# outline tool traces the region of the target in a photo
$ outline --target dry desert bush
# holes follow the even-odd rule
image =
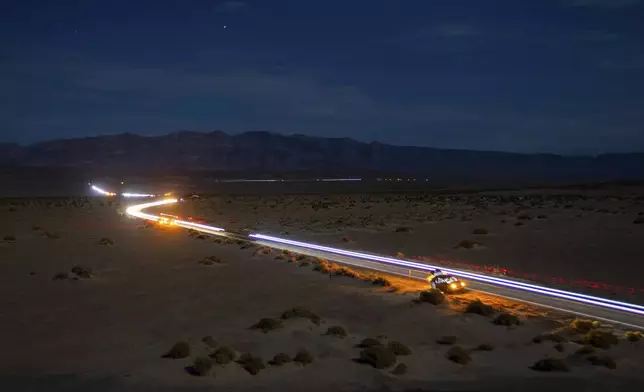
[[[185,341],[179,341],[172,346],[167,353],[162,356],[166,358],[181,359],[190,356],[191,351],[189,343]]]
[[[308,319],[315,324],[319,325],[322,319],[316,314],[306,308],[299,306],[297,306],[282,313],[281,318],[284,320],[295,318],[304,318]]]
[[[265,333],[274,330],[278,329],[283,327],[283,324],[281,320],[270,318],[262,318],[255,324],[251,326],[251,329],[256,329],[260,330]]]
[[[306,350],[304,349],[300,349],[293,358],[293,362],[300,364],[304,366],[305,366],[312,363],[314,359],[312,355]]]
[[[546,358],[539,360],[529,368],[533,370],[543,372],[569,372],[570,370],[569,366],[561,359],[555,358]]]

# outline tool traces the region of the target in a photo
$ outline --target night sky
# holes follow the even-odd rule
[[[62,137],[76,137],[128,132],[151,135],[183,130],[239,132],[256,130],[380,141],[391,144],[530,152],[583,153],[644,151],[644,0],[403,0],[335,1],[291,0],[204,1],[192,0],[4,0],[0,2],[0,141],[27,143]]]

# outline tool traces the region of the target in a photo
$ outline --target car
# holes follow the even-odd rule
[[[426,278],[431,288],[437,289],[446,294],[452,294],[464,292],[466,288],[465,282],[464,282],[455,276],[443,272],[439,270],[435,270]]]
[[[161,225],[166,225],[170,226],[176,224],[176,220],[180,217],[173,215],[161,213],[159,218],[157,219],[157,223]]]

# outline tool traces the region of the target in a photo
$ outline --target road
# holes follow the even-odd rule
[[[253,242],[259,245],[279,249],[286,249],[298,253],[326,259],[340,264],[353,266],[424,281],[431,270],[439,268],[446,272],[467,280],[469,289],[584,317],[591,318],[644,331],[644,306],[562,290],[555,289],[510,279],[420,263],[413,261],[354,251],[346,250],[254,233],[248,234],[227,232],[222,228],[181,220],[172,220],[171,224],[209,234],[229,237]],[[164,199],[135,205],[127,208],[127,214],[134,217],[159,222],[163,217],[143,211],[150,208],[159,207],[178,202],[178,199]]]

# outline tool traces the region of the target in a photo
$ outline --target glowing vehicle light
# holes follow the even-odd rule
[[[106,191],[94,185],[92,185],[91,188],[95,191],[103,195],[108,196],[113,196],[114,194],[114,193]]]
[[[532,292],[558,298],[604,307],[636,314],[644,315],[644,306],[642,306],[575,293],[503,279],[461,271],[446,269],[441,266],[442,270],[448,273],[458,276],[494,285],[507,287],[520,290]],[[290,245],[333,253],[347,256],[420,270],[424,270],[431,271],[439,267],[425,264],[421,264],[402,260],[350,251],[295,241],[259,234],[250,234],[249,237]]]
[[[450,284],[450,286],[452,289],[456,289],[457,287],[458,286],[454,283]]]
[[[149,194],[131,193],[122,193],[122,197],[123,196],[127,198],[144,198],[155,197],[155,195],[153,194]]]
[[[126,208],[126,214],[139,218],[154,221],[161,224],[174,225],[181,227],[192,229],[197,229],[206,232],[213,233],[217,233],[225,231],[224,229],[200,224],[182,220],[168,218],[172,215],[158,216],[141,212],[145,209],[160,206],[168,204],[177,203],[178,199],[171,198],[173,199],[166,199],[137,205]]]

